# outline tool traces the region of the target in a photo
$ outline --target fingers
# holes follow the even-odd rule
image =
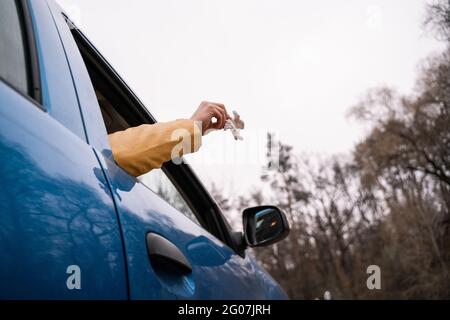
[[[214,114],[217,120],[217,122],[211,126],[216,129],[223,129],[225,124],[226,119],[226,112],[221,108],[217,106],[213,106]]]
[[[231,119],[231,118],[228,113],[224,104],[219,103],[215,103],[213,102],[211,103],[217,106],[223,110],[224,110],[226,117],[226,119]]]
[[[206,110],[204,111],[208,110],[208,114],[209,112],[211,118],[214,117],[217,119],[217,122],[213,123],[209,120],[208,127],[211,127],[215,129],[221,129],[224,127],[226,120],[230,118],[228,114],[224,105],[220,103],[208,102],[204,101],[201,105]]]
[[[222,109],[219,108],[219,107],[212,105],[210,105],[210,113],[211,117],[215,117],[217,121],[218,122],[214,123],[211,120],[209,127],[216,129],[220,129],[223,128],[224,124],[224,115]]]
[[[203,101],[196,112],[190,119],[200,119],[205,127],[206,125],[205,131],[211,128],[218,129],[223,129],[227,120],[227,119],[231,119],[224,105],[220,103],[209,102],[207,101]],[[213,123],[212,120],[213,117],[217,119],[217,122]]]
[[[225,111],[226,119],[231,119],[230,115],[228,113],[224,104],[215,102],[209,102],[205,101],[201,103],[203,104],[210,105],[214,105],[220,108]]]

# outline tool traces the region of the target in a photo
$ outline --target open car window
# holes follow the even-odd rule
[[[164,172],[162,169],[155,169],[147,173],[138,177],[138,180],[148,188],[157,194],[173,207],[199,225],[201,224],[192,210],[174,185]],[[102,93],[101,88],[97,87],[95,91],[100,107],[102,115],[108,134],[123,130],[130,127],[130,126],[118,111],[113,102],[108,99],[110,90]]]
[[[181,210],[184,214],[234,250],[238,251],[238,247],[233,239],[230,225],[223,216],[219,207],[189,166],[185,163],[177,165],[170,161],[163,164],[162,169],[155,169],[161,172],[159,178],[145,177],[140,179],[143,184],[157,193],[174,207]],[[110,65],[73,23],[69,21],[72,33],[86,66],[96,93],[108,134],[139,125],[156,123],[155,119]],[[172,193],[176,190],[177,194],[170,197],[163,196],[158,191],[158,184],[155,189],[154,181],[159,179],[170,181],[169,185]],[[167,183],[165,187],[159,185],[160,189],[167,189]],[[172,202],[168,199],[173,198]]]
[[[131,126],[126,119],[127,115],[122,115],[120,111],[124,106],[120,105],[124,102],[117,100],[117,97],[114,93],[114,88],[108,86],[108,84],[103,82],[101,78],[96,72],[95,68],[92,69],[88,68],[94,87],[96,95],[101,111],[102,115],[108,134],[127,129]],[[186,201],[162,169],[155,169],[137,178],[138,180],[148,188],[157,194],[173,207],[196,223],[201,225],[197,217]]]

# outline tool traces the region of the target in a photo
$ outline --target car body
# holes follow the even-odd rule
[[[130,125],[156,122],[151,115],[125,83],[85,37],[68,19],[53,0],[2,0],[16,5],[22,32],[26,64],[24,85],[8,72],[0,80],[0,262],[0,299],[281,299],[287,298],[282,289],[254,260],[240,243],[243,234],[233,232],[214,201],[188,165],[165,164],[163,169],[194,211],[199,213],[200,224],[194,222],[138,180],[125,172],[114,162],[105,125],[89,68],[95,68],[96,74],[126,108],[125,113]],[[172,253],[172,261],[184,257],[190,272],[166,268],[167,260],[151,261],[152,254],[157,257],[160,245]],[[73,276],[77,276],[78,283],[73,287]],[[155,250],[148,249],[154,244]]]

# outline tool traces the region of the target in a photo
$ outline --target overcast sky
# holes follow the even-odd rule
[[[245,192],[258,183],[264,152],[265,132],[274,131],[284,141],[294,146],[294,151],[329,154],[348,152],[363,135],[363,128],[346,118],[346,112],[370,87],[388,85],[406,93],[412,89],[420,60],[442,47],[422,27],[426,0],[345,0],[340,1],[260,0],[57,0],[130,86],[160,122],[189,116],[202,100],[222,102],[231,110],[238,111],[246,123],[243,141],[235,142],[229,132],[215,132],[205,137],[201,151],[187,158],[207,185],[214,181],[228,192]]]

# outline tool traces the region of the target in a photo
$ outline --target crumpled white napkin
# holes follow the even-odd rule
[[[240,130],[244,129],[245,124],[243,120],[240,119],[240,115],[235,111],[233,111],[233,119],[227,119],[224,126],[224,130],[230,130],[235,140],[243,140],[243,138],[240,134]]]

